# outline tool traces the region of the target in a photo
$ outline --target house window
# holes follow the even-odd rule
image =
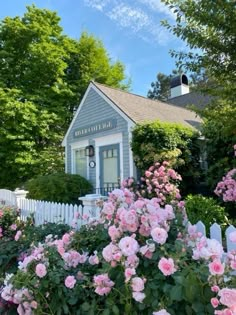
[[[87,157],[85,155],[85,148],[80,148],[75,150],[75,174],[78,174],[85,178],[87,178]]]

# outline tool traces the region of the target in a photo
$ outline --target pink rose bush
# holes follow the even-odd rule
[[[15,237],[18,239],[20,237],[20,233],[17,234],[18,230],[22,224],[21,223],[18,219],[19,217],[19,211],[16,207],[3,205],[0,205],[0,239],[5,236],[10,238]]]
[[[217,186],[214,192],[215,192],[216,195],[222,197],[223,201],[226,202],[236,202],[236,168],[234,168],[227,173],[217,185]]]
[[[2,299],[17,310],[17,314],[116,314],[139,315],[220,314],[236,315],[236,251],[232,251],[225,255],[222,245],[213,239],[209,239],[197,231],[196,226],[192,226],[187,219],[183,203],[180,199],[180,194],[174,182],[181,179],[177,173],[169,168],[167,162],[161,165],[157,163],[146,172],[145,177],[148,194],[142,193],[143,186],[138,191],[128,189],[129,185],[134,186],[134,182],[129,178],[122,189],[116,189],[110,194],[101,211],[100,222],[92,222],[77,232],[72,230],[61,237],[47,236],[43,243],[34,244],[20,260],[16,274],[6,276],[1,292]],[[235,242],[236,238],[233,233],[230,238]],[[145,196],[155,194],[152,198],[145,198]]]
[[[122,182],[122,188],[128,188],[132,192],[136,193],[139,197],[157,197],[159,205],[169,204],[167,203],[172,202],[175,200],[179,200],[181,197],[178,187],[179,182],[182,180],[181,176],[173,169],[172,169],[167,161],[160,163],[157,162],[149,168],[141,179],[141,183],[137,184],[133,178],[128,178]]]
[[[236,168],[234,168],[228,172],[217,185],[217,186],[214,192],[215,192],[216,195],[222,198],[224,202],[230,202],[235,203],[236,201]],[[234,145],[234,154],[236,157],[236,145]]]

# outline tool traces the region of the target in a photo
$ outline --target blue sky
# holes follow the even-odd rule
[[[170,57],[169,52],[170,49],[181,49],[185,46],[160,25],[160,21],[164,19],[174,22],[174,15],[162,4],[160,0],[36,0],[32,1],[28,0],[2,0],[0,6],[0,20],[8,16],[13,17],[17,15],[22,16],[26,10],[26,6],[34,3],[37,7],[50,9],[57,12],[61,19],[61,24],[66,34],[73,38],[79,38],[82,31],[87,31],[103,41],[105,47],[113,61],[120,60],[126,67],[126,74],[132,79],[131,92],[145,96],[146,95],[152,81],[154,81],[158,72],[162,72],[168,74],[175,68],[175,60]]]

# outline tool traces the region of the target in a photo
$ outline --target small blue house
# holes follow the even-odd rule
[[[65,168],[67,173],[78,174],[88,179],[93,185],[97,192],[103,193],[103,189],[108,190],[116,188],[123,179],[133,176],[136,177],[137,170],[134,164],[132,151],[130,145],[132,134],[132,128],[138,123],[157,120],[169,122],[180,123],[186,126],[198,129],[201,119],[194,113],[186,109],[170,104],[150,99],[93,82],[91,82],[88,87],[68,130],[63,141],[63,145],[65,148]]]

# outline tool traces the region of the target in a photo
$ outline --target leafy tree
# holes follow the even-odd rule
[[[204,120],[203,133],[207,140],[208,161],[209,167],[208,178],[211,184],[212,189],[216,183],[221,178],[224,173],[232,167],[232,159],[226,157],[233,155],[233,145],[236,141],[235,122],[236,113],[235,110],[236,106],[235,102],[236,88],[236,52],[235,48],[236,38],[235,32],[236,26],[236,4],[234,0],[224,1],[215,1],[214,4],[209,0],[201,0],[197,1],[191,0],[162,0],[176,15],[176,23],[172,25],[166,21],[162,23],[174,34],[185,41],[190,49],[190,52],[179,52],[172,50],[171,55],[177,58],[177,65],[186,70],[200,74],[205,71],[210,81],[207,92],[216,96],[208,107],[200,113]]]
[[[13,89],[4,89],[0,88],[0,117],[1,115],[0,126],[0,187],[14,188],[16,184],[23,183],[29,176],[33,176],[39,172],[46,172],[53,168],[54,164],[62,166],[62,155],[55,145],[60,142],[60,137],[49,128],[53,123],[57,125],[58,119],[57,114],[51,113],[44,109],[40,109],[32,102],[26,100],[22,101],[23,95],[19,90]]]
[[[6,187],[13,188],[36,174],[45,174],[62,170],[63,158],[62,149],[60,145],[63,137],[73,116],[74,110],[78,105],[88,84],[91,79],[117,87],[128,88],[128,84],[121,82],[125,79],[123,63],[118,62],[112,63],[101,41],[84,32],[78,41],[74,40],[63,34],[63,30],[59,24],[60,20],[57,13],[44,9],[38,9],[33,5],[28,7],[23,17],[6,18],[0,22],[0,110],[1,114],[0,129],[0,185]]]
[[[172,76],[173,75],[167,75],[160,72],[159,72],[156,77],[156,81],[151,83],[151,89],[149,89],[147,96],[148,98],[156,100],[165,101],[169,98],[170,94],[170,83]]]
[[[68,84],[72,89],[74,97],[69,109],[71,115],[73,115],[74,111],[82,98],[88,85],[91,80],[121,89],[127,90],[130,85],[130,80],[126,81],[124,65],[119,61],[112,63],[108,54],[102,42],[86,32],[83,32],[79,40],[75,43],[76,49],[71,54],[67,71],[67,80]]]
[[[172,49],[172,56],[177,57],[179,66],[183,67],[192,72],[200,73],[205,68],[213,79],[214,78],[216,85],[220,86],[220,93],[222,96],[222,89],[227,92],[229,88],[231,92],[236,90],[236,59],[235,40],[236,18],[236,5],[234,0],[224,1],[216,1],[213,6],[212,0],[201,0],[197,1],[191,0],[162,0],[176,15],[176,25],[171,25],[166,21],[162,23],[174,34],[178,37],[187,42],[190,52],[178,52]],[[202,51],[200,52],[195,52],[195,49]]]

